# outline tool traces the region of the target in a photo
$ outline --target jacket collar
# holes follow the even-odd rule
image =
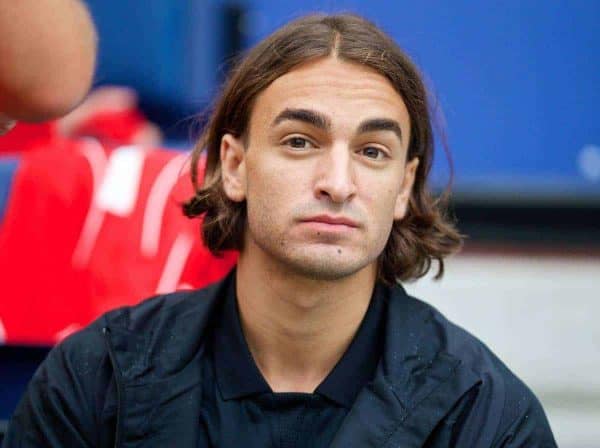
[[[444,351],[445,340],[432,308],[407,295],[401,285],[388,289],[389,298],[383,359],[378,368],[373,382],[362,390],[331,444],[331,448],[366,447],[418,447],[422,445],[438,423],[461,397],[478,382],[478,377],[458,359]]]
[[[376,285],[368,309],[352,341],[341,358],[314,392],[329,399],[340,406],[350,409],[362,387],[372,379],[382,352],[384,320],[387,300],[382,285]],[[215,368],[218,373],[216,380],[224,400],[237,399],[249,396],[273,392],[256,365],[243,334],[236,298],[235,279],[230,284],[221,300],[223,302],[215,314],[214,340],[210,345],[215,348],[214,353]]]

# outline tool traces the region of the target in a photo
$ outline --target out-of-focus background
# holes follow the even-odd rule
[[[600,447],[600,200],[600,31],[600,1],[551,1],[320,1],[87,0],[99,32],[99,58],[94,91],[81,107],[63,120],[34,126],[21,125],[0,140],[0,435],[26,384],[48,348],[110,308],[177,288],[200,287],[219,278],[235,262],[235,254],[212,260],[198,241],[197,222],[185,222],[177,205],[191,193],[186,165],[194,134],[218,89],[234,57],[287,21],[304,13],[348,11],[366,15],[390,34],[421,68],[431,89],[435,112],[445,133],[438,133],[438,141],[448,140],[454,166],[452,211],[468,239],[464,251],[448,261],[445,278],[437,283],[429,277],[407,286],[408,291],[440,308],[449,318],[482,338],[534,391],[543,403],[560,446],[569,448]],[[437,148],[431,187],[440,192],[449,180],[449,164],[441,143]]]

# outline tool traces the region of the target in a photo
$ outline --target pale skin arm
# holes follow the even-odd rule
[[[96,32],[87,8],[78,0],[5,0],[0,3],[0,135],[9,128],[14,119],[34,122],[61,117],[80,103],[89,89],[93,78],[97,45]]]

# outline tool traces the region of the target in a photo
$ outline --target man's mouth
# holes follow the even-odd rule
[[[317,225],[321,224],[322,225],[334,227],[339,227],[358,228],[359,224],[355,221],[347,217],[343,216],[321,215],[314,216],[302,219],[301,222],[309,224],[311,223]]]

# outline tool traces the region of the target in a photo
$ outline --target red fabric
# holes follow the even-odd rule
[[[31,149],[40,144],[48,143],[58,136],[55,122],[54,121],[37,124],[31,124],[19,122],[13,129],[6,134],[0,137],[0,154],[17,154]]]
[[[114,144],[125,144],[130,143],[135,135],[147,122],[143,114],[135,108],[119,111],[99,111],[95,113],[78,126],[73,132],[78,137],[88,136],[93,137],[102,142]],[[58,132],[57,121],[49,121],[44,123],[34,124],[19,122],[11,131],[0,137],[0,154],[18,154],[43,145],[50,148],[55,140],[61,138]]]
[[[63,142],[50,148],[36,149],[23,156],[15,176],[12,190],[0,234],[0,265],[2,296],[0,303],[0,317],[6,333],[6,343],[52,343],[55,333],[72,324],[82,325],[92,317],[88,301],[85,297],[85,285],[70,268],[71,253],[74,247],[92,195],[91,175],[86,161],[69,142]]]
[[[90,258],[88,272],[93,278],[93,313],[98,314],[120,305],[137,303],[139,299],[156,293],[169,291],[181,287],[202,287],[223,277],[234,264],[236,257],[232,253],[220,259],[213,257],[201,243],[199,232],[200,220],[189,220],[182,215],[180,203],[192,195],[191,183],[188,176],[179,177],[166,202],[164,212],[157,218],[161,220],[161,226],[156,254],[146,256],[141,250],[141,241],[145,214],[149,208],[157,205],[149,203],[149,195],[161,171],[176,156],[180,162],[175,173],[175,179],[181,169],[185,158],[181,153],[170,151],[148,151],[145,157],[138,196],[131,214],[124,217],[109,213],[105,214],[103,224]],[[183,268],[184,276],[176,276],[180,279],[166,290],[158,290],[159,282],[176,239],[182,239],[192,242],[189,252],[179,255],[194,262],[185,262]],[[167,183],[174,177],[167,176]]]
[[[128,110],[108,112],[100,112],[96,113],[75,129],[74,133],[79,136],[89,136],[97,138],[101,141],[109,141],[125,143],[131,142],[134,136],[146,122],[144,115],[138,109],[128,109]]]
[[[235,264],[236,254],[230,253],[221,258],[214,258],[200,242],[198,220],[189,220],[182,215],[179,203],[192,193],[189,176],[184,174],[175,183],[170,177],[174,169],[177,179],[179,163],[184,160],[180,153],[164,150],[145,150],[138,191],[131,213],[121,216],[101,209],[93,198],[98,192],[101,168],[94,174],[89,161],[113,156],[115,152],[98,147],[98,142],[57,140],[50,146],[38,147],[24,154],[14,180],[13,189],[0,233],[0,265],[2,296],[0,300],[0,319],[6,334],[6,343],[32,343],[53,344],[78,328],[85,325],[102,312],[120,305],[135,303],[158,292],[158,288],[170,256],[172,276],[167,285],[170,290],[181,287],[201,287],[223,277]],[[174,184],[168,188],[168,199],[160,216],[160,231],[155,235],[156,251],[143,253],[141,243],[144,222],[159,222],[145,218],[150,197],[161,171],[164,185]],[[81,245],[82,230],[89,227],[90,215],[103,215],[99,229],[91,240],[87,255],[74,263],[74,253]],[[171,161],[170,168],[163,172]]]

